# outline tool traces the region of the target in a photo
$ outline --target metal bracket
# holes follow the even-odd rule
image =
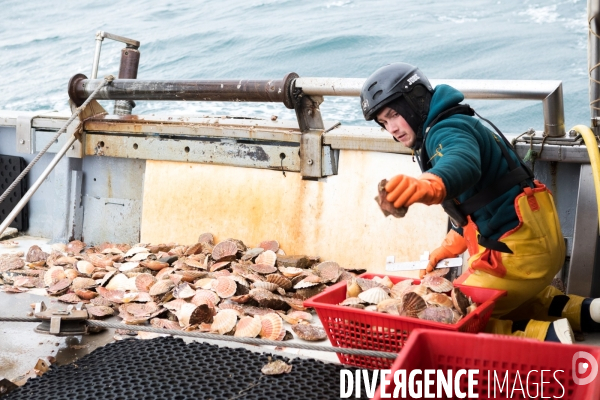
[[[322,139],[324,132],[324,126],[319,106],[323,101],[323,96],[304,96],[300,90],[294,93],[295,101],[295,110],[301,134],[300,149],[300,158],[301,160],[300,171],[304,179],[315,180],[322,177]]]
[[[75,336],[87,333],[87,326],[85,322],[89,317],[88,312],[82,309],[83,304],[79,303],[75,306],[68,306],[66,310],[48,310],[43,302],[36,304],[34,317],[44,321],[34,329],[37,333],[50,334],[57,336]]]
[[[93,64],[92,68],[91,79],[96,79],[98,70],[100,56],[102,43],[105,38],[124,43],[129,47],[136,49],[138,49],[140,45],[140,42],[132,39],[102,31],[98,31],[96,34],[96,45]]]
[[[17,116],[16,129],[16,151],[19,153],[23,153],[32,154],[34,145],[33,144],[33,137],[35,129],[32,128],[32,123],[34,116]]]

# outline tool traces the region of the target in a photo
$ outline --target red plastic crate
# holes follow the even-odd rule
[[[565,400],[600,400],[600,375],[584,386],[576,384],[573,378],[573,368],[578,368],[579,361],[591,362],[582,357],[573,358],[577,352],[587,352],[600,366],[600,348],[591,346],[561,344],[507,336],[486,334],[469,335],[453,332],[418,329],[414,331],[393,365],[390,371],[407,370],[407,381],[410,371],[419,369],[452,370],[453,374],[460,369],[479,369],[479,374],[473,375],[478,385],[473,385],[479,399],[516,399],[543,398],[559,398]],[[494,393],[494,370],[500,382],[508,374],[507,387],[511,387],[515,384],[517,373],[521,380],[524,391],[501,392],[498,385]],[[463,374],[460,381],[460,391],[467,394],[467,380]],[[544,375],[543,393],[540,392],[541,370],[553,371]],[[390,384],[385,392],[393,395],[395,386],[392,378]],[[381,400],[379,387],[372,400]],[[431,386],[431,392],[437,394],[437,387]],[[444,390],[441,397],[434,396],[439,399],[446,399]],[[412,399],[408,390],[404,398]],[[418,398],[426,398],[424,390]],[[591,375],[592,369],[588,369],[587,376]],[[579,379],[587,375],[578,375]],[[516,388],[521,388],[517,382]]]
[[[337,305],[346,298],[346,282],[340,282],[321,293],[305,301],[304,305],[315,309],[321,321],[331,343],[335,347],[350,348],[394,352],[399,353],[413,329],[424,328],[476,333],[481,332],[485,327],[492,313],[496,300],[500,297],[506,295],[505,291],[461,285],[454,285],[479,305],[476,310],[464,317],[456,324],[447,324],[423,320],[417,318],[397,316]],[[337,353],[339,360],[343,364],[372,369],[389,369],[394,359],[350,355]],[[394,284],[409,278],[388,275]],[[376,276],[383,277],[387,275],[366,273],[360,277],[370,279]]]

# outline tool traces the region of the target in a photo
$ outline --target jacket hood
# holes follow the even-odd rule
[[[424,132],[427,126],[442,112],[457,105],[465,99],[463,93],[452,87],[444,84],[440,85],[436,86],[431,100],[429,112],[422,131],[420,133],[421,138],[423,138]]]

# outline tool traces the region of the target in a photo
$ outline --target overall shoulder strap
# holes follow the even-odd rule
[[[428,134],[430,130],[434,125],[443,120],[451,116],[458,114],[462,114],[472,116],[476,113],[468,104],[460,104],[444,111],[436,116],[428,125],[424,130],[423,139],[423,143],[420,151],[417,157],[420,167],[423,172],[429,169],[431,166],[429,162],[427,153],[425,145]]]

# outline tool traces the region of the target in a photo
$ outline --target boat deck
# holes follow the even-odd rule
[[[36,333],[34,329],[37,323],[12,322],[0,322],[0,331],[2,338],[0,342],[0,377],[14,380],[32,370],[39,358],[54,357],[56,365],[68,364],[115,340],[127,339],[127,336],[116,334],[114,329],[108,329],[98,333],[80,336],[60,337]],[[60,303],[53,297],[45,296],[45,289],[32,289],[24,293],[7,293],[0,291],[0,315],[7,317],[26,317],[32,310],[31,304],[42,301],[49,307],[66,308],[66,304]],[[295,338],[290,341],[282,342],[282,347],[246,345],[218,340],[205,340],[183,337],[186,342],[197,341],[231,347],[242,347],[255,352],[270,352],[292,358],[297,357],[316,359],[321,361],[340,364],[335,353],[291,348],[285,346],[286,342],[307,343]],[[0,254],[12,252],[26,252],[34,243],[49,253],[51,246],[48,239],[28,236],[21,236],[11,239],[19,243],[18,247],[0,249]],[[578,343],[588,345],[600,346],[600,333],[577,335]],[[315,344],[331,347],[331,343],[327,340]],[[112,316],[105,321],[121,322],[119,318]],[[144,338],[155,338],[159,334],[146,334]],[[312,323],[320,326],[320,320],[315,316]]]

